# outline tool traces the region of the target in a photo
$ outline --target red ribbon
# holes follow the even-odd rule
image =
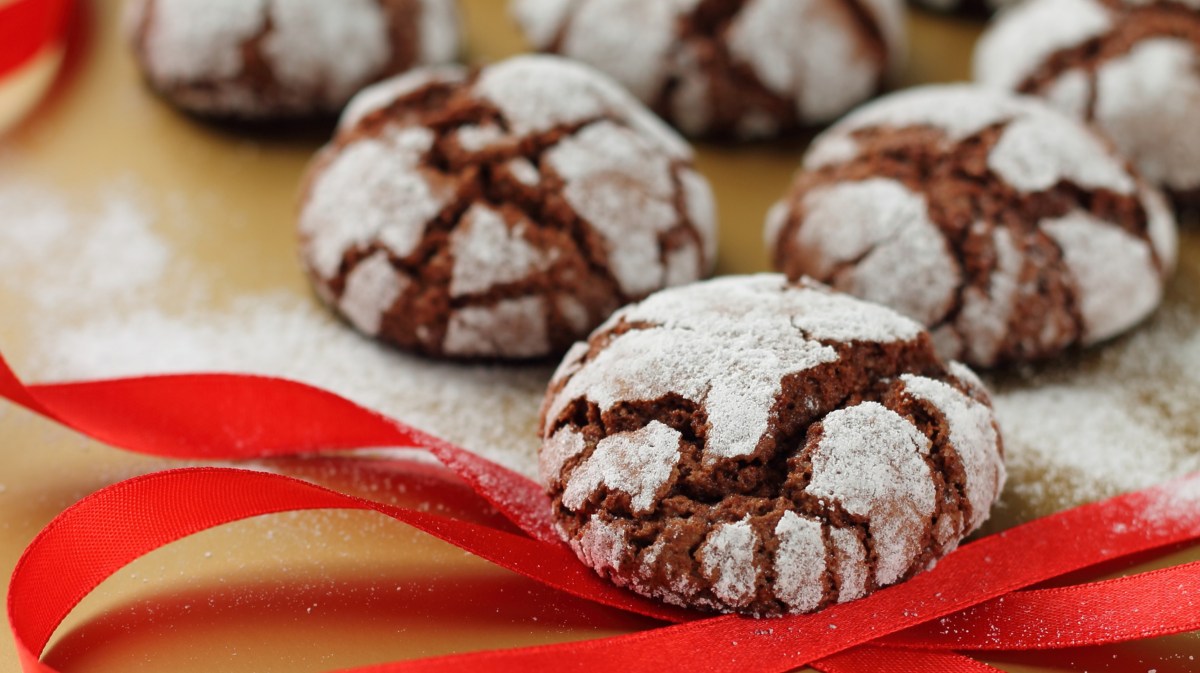
[[[42,48],[60,39],[65,33],[70,0],[16,0],[0,7],[0,77],[19,68],[39,53]]]
[[[0,396],[89,436],[132,451],[175,458],[237,460],[362,448],[402,446],[427,450],[477,493],[474,522],[364,500],[284,476],[232,469],[196,468],[150,474],[103,489],[60,514],[29,546],[13,573],[7,611],[25,673],[52,673],[38,658],[60,621],[100,582],[143,554],[183,537],[230,522],[270,513],[331,508],[373,510],[397,519],[501,566],[574,596],[675,624],[618,637],[566,644],[430,658],[358,669],[377,672],[584,670],[597,673],[657,673],[686,663],[687,670],[718,673],[781,672],[808,664],[829,673],[876,671],[996,671],[957,652],[961,650],[1023,650],[1113,643],[1200,629],[1200,564],[1189,564],[1114,580],[1037,591],[1027,587],[1095,565],[1200,539],[1200,475],[1053,515],[965,545],[930,571],[868,597],[814,614],[761,620],[733,616],[707,617],[666,607],[613,587],[582,566],[554,533],[542,489],[527,478],[323,390],[279,379],[231,375],[179,375],[53,385],[24,386],[0,358]],[[448,485],[439,492],[452,499],[460,490]]]

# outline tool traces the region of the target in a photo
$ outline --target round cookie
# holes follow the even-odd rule
[[[691,136],[769,137],[801,127],[829,122],[878,91],[903,58],[905,30],[902,0],[539,0],[513,0],[511,10],[533,47],[581,60],[609,73],[664,118]]]
[[[414,352],[453,358],[528,359],[560,354],[622,305],[664,287],[691,282],[710,273],[715,256],[715,214],[710,186],[693,167],[691,150],[683,140],[610,79],[584,65],[551,56],[523,56],[470,72],[457,67],[416,71],[364,90],[347,108],[335,138],[314,160],[303,195],[299,222],[304,260],[319,294],[360,330]]]
[[[259,119],[336,114],[357,91],[372,82],[419,65],[454,61],[459,51],[459,27],[456,0],[131,0],[126,8],[126,25],[139,66],[149,84],[165,98],[186,111],[206,116]]]
[[[641,594],[688,607],[761,616],[806,612],[864,596],[929,568],[984,522],[1005,481],[1001,440],[986,391],[967,367],[939,359],[928,333],[912,320],[807,280],[792,284],[779,274],[724,278],[658,292],[639,304],[621,309],[588,339],[572,348],[551,382],[542,410],[539,473],[552,498],[558,529],[582,561],[606,577]]]
[[[1141,181],[1100,137],[1034,99],[967,85],[917,88],[876,101],[849,116],[814,141],[790,192],[767,216],[766,236],[776,267],[792,278],[808,275],[862,298],[890,306],[929,327],[943,357],[985,367],[1048,358],[1078,344],[1089,345],[1109,338],[1137,324],[1158,306],[1176,255],[1176,223],[1161,194]]]
[[[1146,179],[1167,189],[1183,206],[1200,207],[1200,40],[1200,0],[1157,2],[1153,0],[1031,0],[998,18],[978,43],[974,63],[976,80],[986,85],[1040,96],[1065,113],[1095,124],[1111,138],[1124,155],[1134,161]]]

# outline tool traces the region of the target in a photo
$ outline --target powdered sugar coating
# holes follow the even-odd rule
[[[450,61],[457,55],[459,31],[456,6],[452,0],[412,0],[417,7],[412,14],[377,0],[347,0],[335,3],[319,0],[135,0],[128,12],[128,29],[149,81],[177,104],[200,113],[247,117],[299,115],[336,111],[358,90],[373,80],[418,64]],[[415,45],[395,45],[395,22],[415,20],[416,24],[407,32],[417,37]],[[412,57],[399,56],[412,50]]]
[[[1200,108],[1200,57],[1197,46],[1182,40],[1164,38],[1144,40],[1127,55],[1102,65],[1097,74],[1095,120],[1113,139],[1119,148],[1136,163],[1144,176],[1150,181],[1173,190],[1184,191],[1200,187],[1200,133],[1197,129],[1194,111]]]
[[[903,379],[907,393],[936,407],[945,416],[950,428],[950,440],[962,464],[965,475],[963,490],[971,509],[971,519],[965,523],[969,529],[978,528],[986,519],[991,504],[999,497],[1006,479],[1005,467],[999,449],[1000,442],[992,410],[985,404],[971,398],[946,383],[920,376],[904,375]],[[961,531],[953,531],[944,535],[957,536]],[[978,385],[978,380],[970,373],[973,384]]]
[[[1200,25],[1200,5],[1192,4],[1185,10],[1177,3],[1141,2],[1101,2],[1097,0],[1034,0],[1005,13],[988,29],[975,51],[975,80],[989,86],[1039,95],[1068,115],[1096,123],[1151,182],[1183,195],[1200,187],[1200,136],[1191,113],[1200,102],[1200,45],[1195,36]]]
[[[345,289],[339,301],[339,309],[356,327],[367,334],[374,335],[379,332],[381,316],[389,309],[402,294],[411,281],[404,275],[397,273],[390,263],[386,251],[377,251],[356,266],[347,278]]]
[[[1112,28],[1113,18],[1103,4],[1096,0],[1041,0],[1016,5],[993,24],[999,27],[986,31],[977,45],[974,63],[974,77],[978,81],[1013,91],[1049,57],[1059,51],[1104,35]],[[1020,30],[1002,28],[1006,26],[1023,26]]]
[[[408,257],[422,238],[427,222],[449,202],[450,195],[437,188],[417,166],[434,141],[433,132],[423,128],[396,129],[379,138],[367,138],[353,143],[334,156],[312,187],[300,219],[300,232],[305,238],[305,254],[318,274],[327,279],[337,273],[345,251],[378,240],[396,257]]]
[[[680,605],[761,615],[810,611],[912,576],[980,525],[1003,481],[999,442],[983,385],[963,367],[956,376],[935,356],[928,335],[900,315],[809,282],[790,284],[777,275],[724,278],[663,291],[617,312],[585,343],[573,348],[553,378],[543,407],[541,475],[554,501],[561,533],[569,540],[583,539],[597,520],[622,532],[629,541],[616,570],[593,565],[601,574],[640,593]],[[917,404],[900,397],[906,374],[886,375],[889,366],[923,373],[914,395],[926,393],[935,415],[926,431],[909,415]],[[960,452],[969,474],[970,506],[951,496],[948,469],[930,455],[934,436],[944,457]],[[763,465],[784,466],[785,475],[764,471]],[[934,530],[938,516],[954,524]],[[928,392],[925,383],[946,387]]]
[[[655,295],[614,315],[606,326],[622,321],[654,327],[629,331],[614,339],[602,352],[574,374],[548,407],[547,416],[554,419],[569,402],[583,396],[606,410],[623,401],[654,400],[673,393],[706,406],[710,427],[705,449],[706,459],[729,458],[753,453],[766,430],[770,410],[781,389],[781,379],[789,373],[800,372],[837,359],[836,350],[820,341],[901,341],[915,338],[921,333],[918,325],[889,311],[817,288],[790,289],[780,276],[764,275],[745,278],[719,279]],[[555,378],[566,378],[568,369],[560,369]],[[733,370],[740,374],[735,378],[727,375]]]
[[[838,184],[814,190],[805,196],[804,205],[807,217],[795,240],[799,250],[812,252],[815,275],[825,276],[851,262],[857,262],[836,276],[835,286],[856,296],[892,307],[926,324],[936,324],[952,306],[960,278],[958,264],[951,256],[940,230],[930,221],[924,197],[909,190],[900,182],[878,178],[858,182]],[[913,287],[923,288],[922,292],[912,292]]]
[[[544,163],[566,182],[565,196],[576,212],[591,222],[607,243],[612,270],[624,293],[633,296],[644,295],[664,284],[665,269],[658,260],[657,238],[675,225],[680,217],[674,203],[675,187],[671,159],[634,132],[610,122],[601,122],[589,126],[580,133],[560,143],[546,154]]]
[[[830,413],[822,423],[823,434],[812,458],[813,476],[805,492],[839,503],[849,514],[867,519],[877,563],[874,580],[882,586],[894,583],[907,571],[921,552],[920,540],[935,508],[935,491],[929,466],[924,458],[929,455],[930,441],[908,420],[874,401]],[[871,444],[864,444],[863,437],[872,437]]]
[[[549,252],[539,249],[524,238],[523,234],[530,225],[522,221],[510,228],[502,214],[485,205],[475,204],[465,213],[459,226],[450,234],[450,249],[455,261],[449,289],[450,295],[456,297],[487,291],[495,286],[518,281],[536,272],[545,270],[554,262]]]
[[[1081,292],[1081,311],[1084,322],[1084,343],[1090,344],[1110,338],[1140,321],[1157,307],[1162,298],[1163,286],[1160,270],[1155,266],[1155,259],[1148,243],[1107,222],[1078,211],[1042,224],[1043,228],[1057,242]],[[1113,273],[1114,268],[1122,269],[1122,273]]]
[[[699,550],[702,571],[713,584],[713,593],[726,604],[737,607],[746,604],[753,595],[758,577],[758,569],[755,564],[757,537],[747,517],[744,521],[722,525],[713,530]]]
[[[643,513],[651,508],[656,495],[668,484],[679,458],[680,432],[656,421],[638,431],[610,435],[599,442],[594,452],[573,472],[564,492],[562,501],[565,506],[578,510],[586,499],[601,486],[628,494],[631,499],[631,507],[635,513]]]
[[[576,0],[512,0],[512,13],[535,49],[553,50],[603,70],[690,135],[729,134],[745,137],[771,136],[788,129],[828,121],[879,89],[886,76],[902,59],[905,37],[902,4],[896,0],[877,0],[853,5],[842,0],[749,0],[714,17],[698,0]],[[777,104],[756,103],[755,98],[772,98]]]
[[[518,298],[501,300],[490,306],[481,307],[473,306],[452,310],[442,348],[449,355],[463,357],[483,357],[528,358],[540,356],[550,350],[545,324],[545,299],[536,295]]]
[[[773,562],[775,570],[775,594],[794,612],[808,612],[818,608],[823,597],[822,584],[826,571],[826,559],[827,551],[820,522],[788,511],[784,513],[774,531],[780,543]]]
[[[385,321],[379,316],[363,324],[386,324],[379,336],[407,348],[441,356],[527,359],[562,351],[618,306],[668,285],[691,282],[712,271],[717,227],[711,189],[691,164],[691,148],[616,84],[587,67],[549,56],[525,56],[494,64],[474,74],[448,67],[413,72],[368,88],[349,105],[334,141],[315,163],[301,215],[304,252],[322,297],[335,304],[358,257],[372,247],[383,247],[414,281],[400,301],[385,304],[398,319]],[[461,120],[447,125],[439,114]]]
[[[1075,343],[1092,343],[1138,323],[1158,305],[1176,253],[1174,221],[1160,194],[1144,185],[1107,143],[1083,125],[1033,99],[965,84],[908,90],[871,104],[852,114],[814,141],[792,193],[770,210],[765,227],[776,265],[793,277],[809,274],[851,294],[888,305],[928,326],[944,358],[963,358],[979,366],[1047,357]],[[1070,210],[1072,202],[1109,221],[1109,230],[1124,230],[1128,247],[1102,263],[1100,255],[1083,253],[1087,245],[1079,235],[1068,241],[1049,232],[1050,224]],[[1079,330],[1079,322],[1104,324],[1097,338],[1091,326]],[[1048,289],[1055,275],[1066,278],[1059,289]],[[1025,218],[1037,226],[1031,232],[1013,218]],[[1107,318],[1074,314],[1100,311],[1104,305]],[[1053,317],[1055,302],[1063,318]],[[1115,198],[1121,207],[1104,205]]]

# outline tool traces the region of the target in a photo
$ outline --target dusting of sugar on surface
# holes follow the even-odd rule
[[[1108,33],[1114,25],[1111,13],[1098,0],[1037,0],[1018,4],[998,17],[984,34],[977,45],[974,60],[975,79],[984,84],[1014,91],[1049,57],[1060,50],[1067,49]]]
[[[626,296],[640,297],[663,285],[666,270],[659,258],[658,236],[679,223],[671,160],[640,135],[610,122],[604,121],[590,126],[579,133],[563,140],[546,154],[543,162],[566,182],[564,196],[578,214],[587,220],[602,237],[608,250],[608,264]]]
[[[527,296],[518,298],[501,300],[489,306],[469,306],[452,310],[443,346],[447,354],[476,357],[500,356],[507,357],[534,357],[545,354],[549,348],[549,338],[544,318],[546,309],[544,296]]]
[[[338,106],[380,73],[388,62],[391,52],[388,33],[388,21],[378,0],[340,0],[336,4],[324,0],[273,0],[270,6],[271,30],[262,41],[261,47],[264,57],[269,60],[275,77],[286,87],[319,91],[331,106]]]
[[[833,545],[835,562],[840,579],[838,597],[838,602],[843,603],[858,599],[865,595],[869,568],[867,564],[866,551],[855,532],[849,529],[831,528],[830,538]]]
[[[154,0],[152,24],[147,28],[146,49],[154,76],[168,81],[229,78],[237,75],[244,67],[241,45],[262,31],[267,21],[267,0],[211,0],[199,6],[194,0]]]
[[[598,443],[595,450],[571,475],[562,496],[563,505],[573,510],[579,510],[596,489],[602,486],[629,494],[632,512],[637,515],[650,511],[659,492],[669,485],[680,456],[681,433],[658,421],[653,421],[638,431],[608,435]]]
[[[999,449],[1001,440],[993,424],[993,412],[988,406],[972,399],[946,383],[923,377],[906,374],[902,376],[906,393],[934,405],[944,416],[949,424],[950,441],[962,465],[965,476],[963,491],[971,510],[972,517],[963,533],[975,530],[988,518],[992,505],[1002,490],[1006,479],[1006,473]]]
[[[412,253],[424,234],[426,225],[448,202],[450,195],[441,193],[422,175],[417,163],[434,143],[433,132],[420,126],[391,130],[382,137],[357,140],[336,154],[313,187],[301,213],[299,227],[306,240],[307,255],[316,272],[324,278],[332,278],[337,272],[346,250],[379,239],[396,257],[405,257]]]
[[[822,422],[823,431],[812,457],[812,476],[805,493],[839,503],[850,515],[867,519],[876,559],[876,583],[881,586],[894,583],[904,575],[921,552],[920,543],[924,530],[934,513],[936,492],[930,468],[925,459],[929,452],[931,442],[908,420],[874,401],[831,412]],[[863,442],[865,437],[872,438],[870,443]]]
[[[754,562],[758,540],[748,517],[739,522],[720,525],[711,531],[697,553],[702,559],[701,570],[712,583],[713,593],[726,604],[734,606],[745,605],[754,595],[759,572]]]
[[[1074,211],[1062,217],[1043,221],[1041,226],[1055,241],[1062,252],[1063,258],[1079,290],[1079,307],[1084,323],[1083,343],[1090,345],[1120,333],[1143,319],[1159,305],[1163,292],[1161,276],[1155,264],[1150,245],[1112,224],[1083,211]],[[1113,269],[1121,269],[1122,273],[1114,273]]]
[[[409,278],[390,264],[386,251],[377,251],[358,264],[347,276],[343,293],[338,303],[340,309],[350,322],[371,336],[379,332],[382,315],[394,304],[411,282]]]
[[[1195,110],[1200,109],[1200,48],[1184,40],[1160,38],[1142,40],[1127,55],[1111,60],[1100,67],[1097,74],[1095,116],[1096,123],[1112,137],[1116,145],[1137,164],[1145,178],[1153,183],[1184,191],[1200,188],[1200,135],[1196,128]]]
[[[824,596],[823,578],[826,571],[826,548],[822,531],[822,525],[819,521],[803,517],[791,511],[785,511],[774,531],[779,543],[773,563],[775,571],[774,591],[792,612],[807,612],[816,608]]]
[[[557,377],[572,376],[548,406],[547,419],[555,419],[571,400],[589,398],[606,411],[622,401],[655,400],[673,393],[706,406],[709,428],[704,451],[706,460],[752,454],[767,429],[769,412],[782,388],[782,377],[837,360],[836,350],[818,341],[897,341],[915,338],[921,331],[915,323],[889,310],[816,288],[791,289],[781,275],[765,275],[714,280],[656,294],[615,314],[606,325],[613,326],[620,320],[648,326],[617,335],[599,354],[576,372],[569,356]]]
[[[473,204],[463,216],[460,224],[450,235],[450,245],[454,263],[449,291],[452,298],[487,291],[496,286],[521,280],[536,272],[545,270],[553,260],[546,252],[538,249],[523,237],[526,224],[520,223],[510,228],[502,214],[484,204]]]
[[[845,270],[834,276],[834,287],[861,298],[891,307],[925,324],[937,324],[953,306],[961,275],[959,265],[951,255],[941,230],[930,219],[925,197],[890,179],[874,178],[858,182],[838,183],[814,189],[804,197],[804,223],[797,231],[795,242],[798,249],[812,251],[807,257],[818,260],[812,272],[822,277],[845,265]]]

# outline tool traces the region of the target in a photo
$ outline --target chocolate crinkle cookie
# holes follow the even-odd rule
[[[349,105],[333,142],[321,151],[310,170],[300,212],[302,253],[318,292],[358,329],[411,351],[452,358],[528,359],[560,354],[620,306],[662,288],[694,281],[710,273],[715,255],[715,212],[709,184],[693,168],[691,151],[685,142],[613,81],[584,65],[551,56],[524,56],[472,71],[452,67],[417,71],[367,89]]]
[[[512,12],[535,48],[582,60],[612,75],[655,111],[684,132],[696,136],[769,137],[800,127],[828,122],[878,92],[903,57],[905,34],[902,0],[512,0]]]
[[[793,278],[809,275],[862,298],[890,306],[929,327],[943,357],[985,367],[1048,358],[1073,346],[1094,344],[1126,330],[1150,314],[1160,302],[1176,256],[1176,222],[1161,193],[1143,183],[1097,134],[1034,99],[967,85],[918,88],[870,104],[830,129],[814,142],[788,196],[769,211],[766,236],[777,267]]]
[[[170,102],[187,111],[206,116],[254,120],[336,114],[357,91],[372,82],[419,65],[453,61],[458,54],[460,28],[455,0],[131,0],[127,6],[126,24],[140,68],[149,84]]]
[[[542,410],[539,474],[552,499],[559,530],[580,558],[601,575],[646,596],[687,607],[760,616],[807,612],[861,597],[927,569],[985,521],[1005,481],[1001,442],[987,392],[968,368],[940,360],[925,329],[889,309],[855,299],[808,280],[790,283],[780,274],[725,278],[663,291],[618,312],[587,340],[573,347],[552,380]]]
[[[1043,97],[1063,112],[1096,124],[1139,168],[1146,179],[1167,189],[1183,207],[1200,208],[1200,0],[1157,2],[1153,0],[1031,0],[998,18],[979,42],[975,57],[975,78],[983,84]]]

